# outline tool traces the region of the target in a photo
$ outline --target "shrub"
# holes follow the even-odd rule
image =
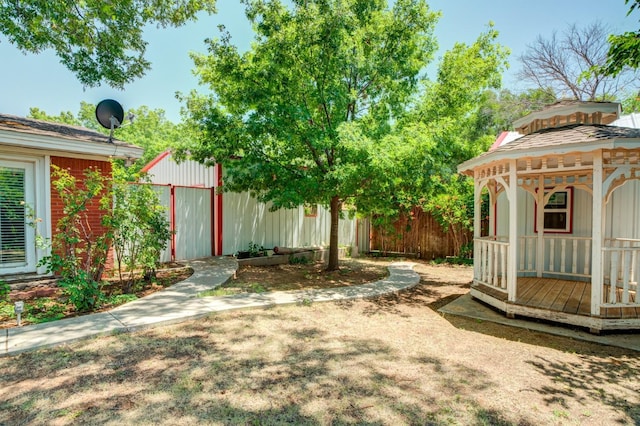
[[[8,297],[11,289],[8,283],[3,280],[0,280],[0,302],[7,301],[8,301]]]
[[[171,235],[170,226],[165,214],[165,209],[160,204],[157,194],[151,186],[145,185],[146,177],[131,172],[118,164],[114,164],[112,190],[114,202],[112,214],[109,218],[109,226],[111,230],[112,242],[117,264],[119,278],[121,283],[126,279],[125,292],[130,292],[135,279],[134,270],[141,269],[146,279],[154,276],[161,252],[166,246]],[[142,185],[135,183],[142,181]]]
[[[66,170],[53,165],[52,186],[60,197],[64,214],[58,222],[53,236],[50,241],[39,236],[35,240],[39,248],[50,250],[50,254],[41,259],[38,266],[45,266],[47,271],[61,275],[61,287],[78,311],[90,310],[98,306],[102,293],[99,284],[103,273],[109,247],[109,233],[104,229],[99,231],[92,228],[87,211],[89,204],[98,203],[102,212],[102,225],[110,215],[110,192],[107,178],[99,170],[90,168],[84,171],[82,183]],[[30,225],[34,227],[38,219],[34,218],[32,209],[29,209],[31,220]]]

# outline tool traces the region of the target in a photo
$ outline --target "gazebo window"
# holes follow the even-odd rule
[[[573,192],[573,188],[568,188],[565,190],[554,192],[550,197],[543,210],[544,216],[543,224],[545,233],[571,233],[573,218],[572,213],[573,202],[572,198]],[[545,190],[545,196],[549,193]],[[537,225],[535,231],[537,233]]]

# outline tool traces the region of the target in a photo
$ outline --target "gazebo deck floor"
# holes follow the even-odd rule
[[[590,316],[591,298],[591,283],[587,282],[547,278],[529,277],[518,277],[516,300],[514,304],[523,306],[555,312],[560,312],[571,315]],[[640,318],[640,308],[632,307],[612,307],[601,309],[601,318],[613,319]],[[507,293],[481,284],[474,284],[475,289],[489,296],[503,302],[507,301]],[[630,302],[635,302],[636,295],[632,293]],[[621,298],[621,290],[618,288],[618,298]],[[609,290],[605,287],[607,294]]]

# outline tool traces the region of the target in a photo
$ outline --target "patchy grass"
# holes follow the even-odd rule
[[[467,291],[472,271],[466,267],[433,266],[420,263],[416,269],[422,282],[413,289],[375,299],[285,306],[220,313],[179,325],[105,337],[7,358],[0,358],[0,424],[209,424],[274,425],[285,424],[318,425],[340,424],[519,425],[632,424],[640,423],[640,383],[637,377],[640,361],[637,353],[498,325],[439,315],[435,308]]]

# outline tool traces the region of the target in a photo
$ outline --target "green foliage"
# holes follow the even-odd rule
[[[50,270],[61,272],[63,278],[69,278],[72,282],[80,274],[94,281],[100,281],[103,271],[109,246],[107,233],[93,228],[89,219],[88,208],[98,206],[102,215],[106,217],[109,213],[110,199],[108,189],[108,178],[100,170],[91,168],[85,170],[80,181],[67,170],[58,167],[54,165],[52,175],[52,186],[61,199],[63,215],[57,224],[52,241],[52,249]]]
[[[50,322],[63,318],[66,310],[66,305],[59,302],[54,299],[48,298],[39,298],[25,303],[25,310],[22,317],[26,322],[34,324]]]
[[[637,93],[632,93],[622,98],[621,104],[623,112],[628,114],[636,112],[640,112],[640,95]]]
[[[311,263],[310,259],[308,257],[304,256],[297,256],[294,254],[290,254],[288,260],[289,264],[296,265],[294,264],[305,265]]]
[[[260,283],[250,283],[249,285],[249,289],[254,293],[264,293],[268,291],[266,287]]]
[[[116,294],[118,295],[105,296],[103,300],[104,305],[116,306],[124,304],[139,299],[135,294]]]
[[[540,110],[546,106],[555,103],[557,100],[555,93],[551,88],[542,89],[537,88],[535,89],[527,89],[525,92],[515,93],[507,89],[503,89],[499,91],[490,91],[486,93],[487,96],[485,104],[481,108],[480,113],[485,123],[485,128],[487,133],[495,135],[499,135],[502,131],[513,130],[513,122],[532,112]]]
[[[58,221],[53,239],[46,239],[36,232],[36,244],[42,251],[50,253],[41,259],[38,266],[45,266],[47,271],[61,274],[60,286],[78,311],[92,310],[101,304],[104,298],[100,285],[109,247],[113,246],[121,283],[123,279],[123,269],[129,273],[125,292],[131,291],[134,281],[134,270],[140,269],[146,277],[154,274],[161,251],[165,248],[170,236],[169,224],[157,195],[149,185],[137,184],[145,179],[131,169],[127,169],[113,161],[111,177],[103,175],[99,170],[85,169],[81,183],[65,169],[52,166],[52,184],[62,201],[64,216]],[[93,229],[86,210],[90,206],[100,206],[101,229]],[[40,219],[35,218],[33,209],[27,205],[28,224],[36,229]]]
[[[218,297],[235,295],[241,293],[258,293],[258,294],[267,292],[268,290],[263,284],[256,282],[248,283],[238,286],[231,281],[231,282],[226,283],[219,287],[199,293],[197,297]]]
[[[627,68],[637,69],[640,65],[640,30],[634,32],[632,31],[617,35],[610,35],[608,39],[609,43],[609,48],[606,62],[601,69],[605,75],[616,76],[622,72]],[[637,9],[640,9],[640,0],[625,0],[625,4],[631,4],[627,16]]]
[[[30,107],[28,117],[31,118],[44,121],[59,123],[77,126],[81,125],[81,122],[77,119],[73,113],[69,111],[65,111],[61,112],[58,116],[50,116],[44,111],[36,107]]]
[[[51,241],[44,242],[39,238],[40,245],[50,245],[51,253],[42,258],[38,265],[46,266],[47,272],[55,272],[61,274],[61,286],[78,310],[88,310],[97,306],[101,295],[99,283],[103,273],[109,247],[109,235],[105,229],[93,229],[86,209],[91,205],[99,207],[104,219],[109,216],[110,198],[108,188],[108,178],[103,175],[100,170],[86,169],[81,183],[66,170],[52,165],[52,186],[59,196],[62,202],[63,215],[57,224]]]
[[[144,75],[151,65],[144,57],[147,43],[143,38],[143,31],[146,25],[155,24],[162,27],[171,26],[177,27],[191,20],[195,20],[199,11],[215,12],[215,0],[135,0],[111,2],[100,0],[89,0],[78,2],[39,0],[28,1],[9,0],[0,3],[0,32],[4,34],[8,41],[24,52],[39,53],[47,49],[53,49],[64,65],[75,74],[82,84],[88,86],[97,86],[104,82],[118,89]]]
[[[496,43],[498,33],[490,26],[472,45],[456,44],[453,49],[445,53],[438,71],[438,80],[429,85],[416,107],[400,124],[396,137],[402,142],[392,153],[399,157],[391,162],[405,166],[394,170],[395,174],[386,177],[394,179],[388,186],[388,191],[398,198],[398,203],[406,213],[414,206],[420,206],[431,213],[446,231],[452,233],[455,241],[455,252],[459,253],[467,230],[472,226],[473,208],[473,185],[465,178],[457,176],[457,165],[485,151],[495,138],[488,126],[484,108],[487,104],[489,91],[500,87],[501,72],[507,65],[506,59],[510,51]]]
[[[0,302],[7,301],[8,301],[8,297],[11,290],[11,288],[9,284],[3,280],[0,279]]]
[[[433,195],[428,198],[423,205],[423,209],[431,214],[441,226],[444,231],[450,233],[453,237],[455,247],[454,252],[454,256],[461,256],[463,246],[466,242],[465,235],[473,229],[474,188],[472,179],[461,175],[451,175],[446,181],[436,175],[433,179],[433,184],[439,187],[434,188]]]
[[[187,144],[191,136],[188,128],[182,124],[175,124],[166,118],[164,109],[151,109],[145,106],[140,107],[128,110],[128,114],[132,114],[135,118],[133,122],[116,130],[116,134],[117,138],[138,146],[144,148],[143,156],[135,163],[140,167],[144,166],[161,153],[170,148],[177,148],[182,145]]]
[[[414,206],[426,205],[430,199],[445,196],[448,189],[442,184],[450,181],[457,170],[458,164],[485,151],[495,139],[495,135],[488,130],[486,111],[489,89],[499,88],[501,72],[506,66],[507,50],[496,43],[498,33],[490,27],[471,45],[458,44],[444,55],[438,73],[438,80],[428,85],[413,109],[399,121],[393,132],[379,142],[380,152],[372,162],[375,173],[367,177],[376,184],[362,189],[366,195],[355,200],[359,212],[371,212],[376,214],[376,226],[383,226],[391,233],[391,219],[402,213],[409,213]],[[363,138],[355,134],[353,141]]]
[[[158,195],[151,186],[144,184],[146,178],[116,163],[112,163],[112,173],[111,192],[113,199],[112,213],[105,217],[105,224],[109,227],[112,244],[116,258],[118,273],[121,283],[125,278],[123,272],[127,272],[125,292],[131,291],[135,278],[134,271],[138,269],[142,270],[145,276],[153,276],[161,253],[166,246],[171,236],[170,228],[164,207],[160,205]]]
[[[250,257],[254,257],[263,256],[265,252],[265,248],[261,245],[259,245],[256,243],[250,242],[248,252],[249,250],[249,253]]]
[[[99,306],[104,299],[104,295],[99,282],[91,279],[86,275],[84,271],[79,271],[74,277],[62,278],[59,283],[59,287],[63,290],[64,294],[69,297],[69,301],[73,304],[76,309],[81,312],[90,311]]]
[[[209,41],[209,56],[194,55],[197,76],[215,92],[210,96],[199,96],[193,93],[186,99],[190,122],[200,131],[197,142],[185,148],[195,160],[209,165],[215,157],[226,169],[224,186],[227,191],[250,191],[262,201],[271,201],[274,208],[293,207],[306,203],[330,206],[332,223],[336,225],[344,202],[364,186],[371,186],[371,163],[377,154],[376,143],[389,129],[389,122],[404,112],[420,81],[420,72],[430,60],[436,48],[433,32],[438,15],[430,11],[424,0],[397,0],[390,8],[384,0],[298,0],[288,7],[276,0],[246,1],[247,14],[257,35],[249,52],[241,54],[224,29],[219,39]],[[329,270],[337,268],[338,226],[331,227]],[[355,123],[359,132],[371,140],[345,138],[343,126]]]

